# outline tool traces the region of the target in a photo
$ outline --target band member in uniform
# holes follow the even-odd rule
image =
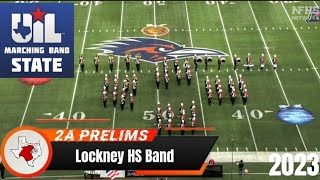
[[[234,84],[231,76],[229,74],[228,87],[228,91],[230,94],[231,90],[231,86],[234,86]]]
[[[140,53],[136,55],[135,64],[136,64],[136,68],[139,73],[140,70],[140,63],[141,59],[140,61],[141,57],[141,54]]]
[[[222,61],[221,56],[218,56],[218,70],[220,73]]]
[[[235,54],[233,59],[234,69],[235,71],[237,67],[237,63],[239,63],[241,61],[239,57],[238,58],[236,54]]]
[[[215,84],[215,88],[217,88],[218,82],[220,80],[218,75],[215,76],[215,81],[214,82]]]
[[[132,93],[130,93],[130,107],[131,111],[133,111],[134,103],[134,97]]]
[[[234,89],[231,94],[231,99],[232,105],[234,105],[236,97],[236,92]]]
[[[168,89],[169,80],[169,76],[168,73],[166,73],[164,78],[165,80],[165,88]]]
[[[276,69],[278,64],[278,60],[276,55],[274,55],[274,57],[272,61],[274,71]]]
[[[104,89],[102,97],[104,108],[106,108],[107,102],[107,91],[105,90]]]
[[[195,71],[197,71],[197,60],[198,58],[196,54],[194,56],[194,61]]]
[[[163,66],[164,74],[168,73],[168,69],[169,69],[167,61],[163,61]],[[166,58],[165,57],[165,59],[166,59]]]
[[[125,58],[125,62],[127,71],[131,70],[130,69],[130,68],[131,54],[129,53],[127,53]]]
[[[116,91],[118,88],[118,84],[119,82],[117,74],[115,74],[114,77],[114,84],[113,82],[115,89],[116,87]]]
[[[84,56],[81,54],[79,58],[79,63],[81,68],[81,72],[84,72],[84,68],[85,62]]]
[[[124,92],[121,96],[121,111],[125,110],[124,109],[125,103],[125,95]]]
[[[172,119],[168,119],[168,126],[167,124],[168,130],[168,135],[171,136],[171,132],[172,132],[171,128],[173,127],[172,124]]]
[[[218,96],[219,105],[220,107],[222,103],[223,93],[222,89],[219,89]]]
[[[181,71],[178,65],[177,67],[176,78],[179,86],[180,86],[181,80]]]
[[[191,83],[192,74],[190,68],[189,71],[188,69],[186,73],[187,77],[187,81],[189,87]]]
[[[179,62],[176,56],[174,62],[174,67],[175,73],[177,73],[177,69],[179,65]]]
[[[260,60],[260,68],[262,71],[265,65],[265,58],[264,54],[262,54]]]
[[[250,69],[252,65],[252,58],[250,53],[248,53],[248,56],[246,58],[246,62],[247,70],[251,70]]]
[[[205,55],[205,69],[207,72],[208,62],[208,58],[206,53]]]
[[[194,117],[196,114],[196,105],[195,107],[194,101],[192,101],[191,112],[191,117]]]
[[[160,75],[159,68],[160,67],[156,66],[155,71],[155,77],[157,89],[159,89],[160,81]]]
[[[244,88],[243,99],[242,97],[243,103],[243,105],[246,105],[247,100],[249,95],[246,88],[245,90]]]
[[[161,118],[158,122],[157,126],[158,128],[158,135],[161,135],[162,125]]]
[[[133,88],[133,95],[136,96],[137,91],[137,87],[138,81],[135,79],[133,79],[132,90]]]
[[[95,70],[97,74],[98,73],[99,63],[100,62],[99,57],[97,54],[94,58],[93,62],[95,66]]]
[[[191,123],[192,128],[195,128],[196,126],[196,116],[194,116],[193,118],[192,116]],[[195,131],[196,130],[192,130],[192,135],[194,135]]]
[[[117,92],[113,92],[113,103],[114,109],[116,107],[117,99]]]
[[[181,117],[182,116],[185,110],[184,111],[184,106],[182,102],[180,105],[179,112]]]
[[[205,85],[206,91],[208,91],[208,84],[212,84],[210,82],[209,76],[206,76]]]
[[[241,86],[240,90],[241,92],[241,96],[243,96],[246,88],[246,84],[244,82]]]
[[[181,130],[181,134],[183,137],[185,130],[183,130],[186,126],[185,125],[185,121],[183,118],[181,121],[181,126],[180,124]]]
[[[190,70],[191,65],[190,67],[190,62],[189,58],[186,58],[184,64],[185,71],[186,73],[189,68]]]
[[[239,74],[239,79],[238,84],[240,90],[241,88],[241,87],[244,82],[244,80],[242,74]]]
[[[114,58],[114,57],[113,53],[112,55],[111,53],[109,56],[108,64],[109,62],[110,72],[114,71],[113,70]]]
[[[105,74],[104,83],[104,87],[105,85],[107,92],[109,90],[108,85],[109,87],[109,83],[107,74]]]
[[[162,110],[160,102],[157,103],[156,113],[157,121],[159,120],[157,119],[161,119],[162,115]]]
[[[212,97],[213,97],[212,89],[209,89],[208,92],[208,105],[211,106]]]

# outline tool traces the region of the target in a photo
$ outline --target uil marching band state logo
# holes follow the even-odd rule
[[[74,7],[73,3],[1,3],[0,20],[2,25],[0,29],[0,55],[1,59],[0,74],[0,78],[73,78],[74,76],[74,23]]]
[[[2,142],[1,149],[1,155],[2,161],[7,170],[12,174],[18,177],[27,178],[34,177],[39,175],[46,170],[50,163],[52,158],[52,148],[51,144],[44,133],[40,130],[36,128],[32,127],[19,127],[9,132],[6,136]]]
[[[97,44],[93,44],[92,47],[86,48],[89,49],[101,51],[100,55],[107,55],[112,53],[117,56],[124,57],[129,52],[134,58],[137,54],[141,54],[141,60],[156,63],[154,62],[159,62],[167,60],[172,60],[176,58],[184,58],[191,57],[195,55],[200,56],[208,55],[209,56],[228,56],[227,54],[221,51],[212,49],[204,48],[190,47],[186,47],[177,43],[167,40],[145,37],[129,37],[118,40],[104,41]]]

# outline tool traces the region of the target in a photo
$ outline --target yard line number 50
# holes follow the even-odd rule
[[[269,162],[273,162],[274,164],[272,168],[271,168],[269,172],[269,176],[282,176],[280,175],[289,176],[293,175],[296,176],[314,176],[318,175],[319,171],[319,157],[317,154],[313,153],[308,154],[300,153],[294,155],[290,153],[286,153],[281,155],[277,153],[274,153],[269,156]],[[303,170],[307,162],[311,162],[311,165],[304,170]],[[298,165],[295,170],[295,164],[293,163],[297,163],[300,165]],[[281,164],[280,170],[276,170],[278,169]]]

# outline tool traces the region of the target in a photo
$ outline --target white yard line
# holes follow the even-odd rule
[[[22,126],[27,112],[29,106],[32,96],[35,85],[33,85],[30,92],[26,107],[25,108],[23,115],[21,120],[20,127]]]
[[[202,116],[203,123],[203,127],[206,128],[206,125],[204,115],[202,102],[200,90],[199,81],[197,70],[196,72],[195,70],[197,83],[199,98],[200,104]],[[185,1],[185,6],[186,14],[187,18],[188,28],[190,39],[191,47],[193,47],[193,43],[191,29],[190,23],[188,10],[187,1]],[[207,133],[205,129],[204,132],[207,137]]]
[[[80,69],[80,65],[78,65],[78,69],[76,77],[76,79],[73,92],[72,98],[69,111],[68,119],[72,118],[71,117],[74,101],[77,88],[78,81]],[[82,44],[81,53],[82,55],[83,53],[85,44],[87,33],[89,23],[91,12],[92,5],[92,1],[90,1],[89,11],[88,12],[86,24],[85,31]],[[67,130],[69,127],[70,121],[68,121],[66,127]]]
[[[316,6],[319,7],[317,3],[315,2],[317,1],[313,1]]]
[[[156,1],[154,1],[153,4],[154,4],[153,8],[154,14],[154,26],[156,26],[156,22],[157,24],[156,19]],[[159,91],[158,87],[157,89],[156,87],[157,98],[157,102],[156,103],[160,102]],[[157,39],[157,35],[156,34],[154,38]],[[156,66],[158,64],[156,61]]]
[[[296,28],[289,15],[288,12],[285,7],[282,1],[280,1],[283,8],[293,28],[295,32],[296,36],[297,36],[304,51],[309,60],[309,61],[311,64],[319,80],[320,80],[320,76],[314,64],[312,59],[309,54],[309,53],[306,48]],[[316,2],[315,4],[317,5]]]
[[[255,149],[257,152],[258,150],[255,138],[251,124],[247,109],[245,105],[244,104],[244,108],[246,115],[247,119],[251,133],[252,138],[254,143]],[[230,54],[230,58],[231,62],[233,62],[232,57],[233,57],[233,53],[232,53],[228,37],[226,31],[222,31],[224,32],[224,34],[228,48]],[[225,29],[225,26],[223,18],[220,10],[219,3],[215,3],[217,4],[219,14],[223,29]],[[238,74],[237,71],[234,71],[235,74],[237,79],[237,82],[239,82]]]
[[[123,38],[122,37],[123,20],[124,6],[124,1],[122,1],[121,10],[120,26],[119,35],[119,39]],[[112,127],[114,130],[115,126],[115,123],[116,107],[114,108],[113,117],[113,123]],[[118,55],[117,64],[117,76],[119,79],[119,70],[120,58]]]
[[[290,104],[287,97],[282,85],[281,81],[276,70],[274,71],[277,78],[278,82],[280,86],[284,97],[287,103],[287,105],[291,105]],[[249,5],[250,8],[256,24],[258,29],[260,29],[260,26],[259,25],[254,12],[252,7],[250,1],[248,1]],[[299,128],[297,124],[296,127],[296,128],[298,132],[303,145],[306,151],[307,151],[307,149],[306,145]],[[266,43],[265,39],[261,31],[262,30],[259,30],[260,35],[265,47],[268,47]],[[267,53],[269,57],[270,62],[272,63],[272,59],[271,55],[268,48],[267,50],[266,48]]]

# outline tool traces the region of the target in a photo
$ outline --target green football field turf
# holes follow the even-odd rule
[[[22,84],[16,79],[0,79],[0,95],[1,139],[13,128],[27,125],[43,128],[154,128],[156,103],[160,101],[164,110],[169,102],[177,115],[181,102],[187,107],[187,116],[192,100],[196,102],[198,127],[215,127],[216,131],[198,131],[195,135],[218,135],[219,139],[214,146],[212,152],[236,151],[263,152],[291,151],[320,151],[319,131],[320,125],[318,118],[320,114],[319,105],[320,77],[318,68],[320,64],[319,37],[320,23],[305,23],[307,14],[304,10],[299,14],[293,10],[297,7],[319,6],[320,1],[292,2],[269,1],[261,2],[240,2],[226,1],[218,3],[214,1],[156,1],[130,1],[123,2],[110,1],[98,2],[80,1],[75,3],[75,70],[73,79],[55,79],[46,85],[38,86],[29,86]],[[114,71],[110,74],[106,56],[101,56],[99,73],[94,73],[94,66],[92,62],[94,54],[102,52],[89,49],[92,45],[108,40],[115,40],[126,37],[146,37],[140,30],[148,24],[159,25],[163,24],[170,29],[169,34],[155,38],[169,40],[188,47],[199,47],[220,50],[230,55],[222,66],[221,72],[217,71],[216,57],[209,65],[208,70],[204,72],[204,63],[198,64],[198,72],[192,71],[192,86],[188,86],[184,74],[180,86],[176,84],[173,68],[173,62],[169,62],[169,89],[166,91],[162,75],[159,91],[156,89],[154,77],[154,64],[142,61],[141,68],[142,72],[137,72],[132,61],[130,71],[126,73],[124,59],[116,57]],[[108,106],[105,110],[102,105],[101,94],[105,72],[113,89],[113,76],[118,73],[121,87],[125,75],[129,75],[131,81],[133,73],[137,75],[139,82],[134,111],[130,111],[128,100],[124,111],[121,111],[119,100],[116,109],[112,107],[112,94],[108,95]],[[293,105],[300,104],[314,114],[315,119],[311,124],[298,126],[286,124],[277,119],[276,114],[280,105]],[[250,95],[246,106],[242,105],[241,97],[237,97],[235,105],[232,105],[227,94],[227,79],[230,74],[235,81],[239,74],[243,75]],[[217,74],[221,80],[225,94],[222,106],[218,106],[217,96],[214,95],[212,106],[208,106],[204,83],[207,75],[213,83]],[[79,123],[72,122],[38,123],[35,119],[60,117],[67,118],[81,118],[111,118],[111,123]],[[252,174],[246,179],[296,179],[293,177],[284,177],[272,178],[265,174]],[[78,72],[78,57],[82,52],[86,58],[85,72]],[[252,54],[254,66],[250,72],[243,65],[248,52]],[[263,72],[259,70],[259,58],[263,52],[267,56],[266,66]],[[233,72],[232,57],[235,53],[243,60]],[[279,65],[276,71],[272,70],[271,59],[275,53],[279,59]],[[269,168],[257,169],[257,173],[268,173]],[[75,172],[60,172],[59,174],[75,174]],[[224,179],[231,179],[227,173]],[[174,123],[179,124],[176,117]],[[184,66],[181,59],[180,67]],[[162,62],[159,67],[162,71]]]

